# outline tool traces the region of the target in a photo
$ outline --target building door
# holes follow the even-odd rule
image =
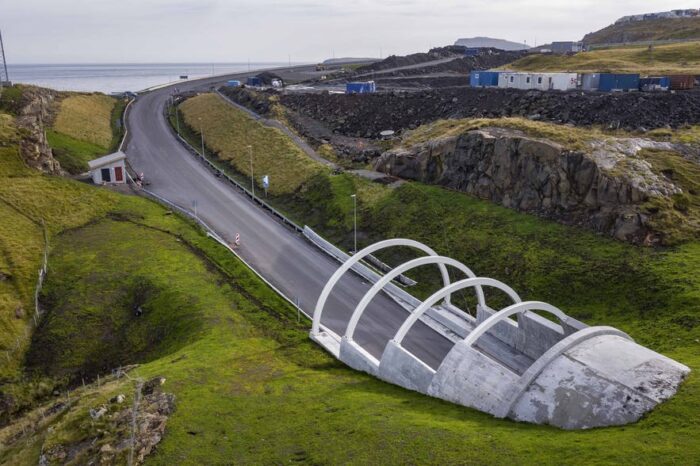
[[[118,182],[122,182],[124,181],[123,176],[123,171],[122,167],[119,166],[114,168],[115,174],[115,181]]]
[[[103,182],[111,182],[110,168],[102,168],[101,171],[101,177]]]

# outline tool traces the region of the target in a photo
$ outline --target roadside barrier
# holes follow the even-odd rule
[[[318,235],[307,226],[302,227],[290,219],[260,198],[252,194],[246,187],[236,180],[232,178],[221,168],[187,142],[183,137],[176,133],[170,125],[168,125],[170,131],[190,153],[206,164],[217,176],[227,181],[239,190],[251,200],[280,220],[296,232],[300,233],[313,244],[320,249],[338,260],[342,263],[344,260],[339,257],[348,257],[347,254]],[[391,271],[391,267],[372,255],[365,258],[368,263],[383,272]],[[395,279],[404,286],[412,286],[417,285],[415,281],[402,275]],[[166,119],[168,121],[167,107],[163,111]],[[309,232],[313,234],[306,234]]]

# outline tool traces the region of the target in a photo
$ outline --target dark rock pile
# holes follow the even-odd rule
[[[382,93],[361,95],[323,94],[290,94],[281,96],[281,102],[290,109],[323,123],[333,132],[348,136],[377,137],[381,131],[389,129],[397,131],[414,128],[439,119],[449,118],[522,116],[533,119],[580,126],[599,125],[630,130],[672,127],[700,123],[700,92],[658,93],[597,93],[527,91],[511,89],[480,89],[467,87],[405,93]]]
[[[220,87],[220,92],[239,104],[261,115],[266,115],[269,113],[271,105],[269,98],[272,94],[262,92],[250,91],[244,88],[232,87]]]

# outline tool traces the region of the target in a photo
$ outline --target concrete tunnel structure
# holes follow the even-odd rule
[[[318,300],[314,311],[311,338],[348,366],[405,388],[492,414],[497,417],[540,424],[549,424],[566,429],[582,429],[631,423],[674,394],[690,371],[688,367],[638,344],[622,331],[608,326],[588,327],[550,304],[536,301],[523,302],[515,291],[505,284],[494,279],[476,276],[468,267],[453,259],[437,255],[432,249],[414,240],[394,239],[379,242],[361,250],[344,262],[328,281]],[[422,251],[428,255],[404,263],[376,280],[356,307],[342,336],[321,325],[321,317],[327,300],[340,278],[373,252],[392,247],[411,247]],[[388,341],[380,358],[374,356],[354,340],[355,331],[368,304],[382,291],[407,309],[406,319],[392,339]],[[445,328],[444,333],[455,344],[436,368],[432,367],[401,345],[415,322],[431,318],[434,329]],[[438,265],[444,286],[422,303],[396,287],[390,281],[411,269],[428,265]],[[474,290],[477,304],[475,317],[453,305],[449,297],[460,290]],[[484,289],[491,287],[504,293],[513,303],[497,311],[487,305]],[[447,266],[459,271],[466,277],[451,284]],[[536,313],[544,312],[555,317],[558,324]]]

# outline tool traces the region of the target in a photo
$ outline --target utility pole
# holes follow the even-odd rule
[[[8,84],[10,81],[7,66],[4,48],[4,43],[3,43],[1,31],[0,32],[0,54],[2,58],[2,63],[4,72],[4,76],[0,76],[0,88],[1,90],[6,81]]]
[[[250,161],[251,181],[251,189],[253,200],[255,199],[255,188],[254,183],[253,162],[253,156],[252,145],[248,145],[247,147],[249,151]]]
[[[354,249],[353,254],[357,254],[357,198],[356,194],[352,194],[351,196],[353,199],[354,213],[353,217],[354,229]]]

